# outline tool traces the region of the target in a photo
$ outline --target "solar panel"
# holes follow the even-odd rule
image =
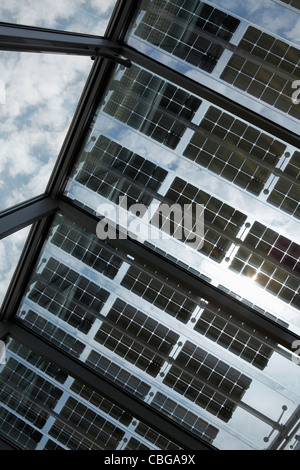
[[[130,68],[125,70],[119,80],[116,79],[111,86],[112,92],[104,106],[103,111],[131,127],[138,130],[146,135],[172,149],[175,149],[179,143],[186,129],[186,125],[179,121],[177,117],[181,117],[190,122],[201,104],[201,100],[195,97],[189,93],[167,82],[133,64]]]
[[[214,44],[214,36],[229,42],[240,23],[238,19],[220,10],[202,2],[196,0],[180,1],[153,0],[142,17],[134,33],[138,37],[187,62],[207,72],[211,73],[221,57],[224,50],[223,46]],[[209,33],[209,35],[202,34]]]
[[[172,388],[177,392],[219,418],[223,421],[228,422],[231,418],[236,405],[220,393],[222,391],[229,394],[236,399],[240,399],[251,384],[251,380],[240,372],[236,370],[206,351],[198,347],[189,341],[186,342],[175,360],[175,364],[170,368],[163,381],[168,386]],[[210,384],[217,387],[217,391],[209,387]],[[202,380],[207,381],[207,383],[203,383]],[[180,365],[180,369],[175,365]],[[190,378],[192,374],[195,378]]]
[[[170,330],[142,312],[137,310],[133,307],[120,299],[117,299],[106,317],[111,322],[104,321],[95,336],[95,340],[99,342],[109,349],[120,355],[127,361],[135,365],[154,377],[156,377],[165,361],[161,355],[168,355],[179,337],[179,335]]]
[[[299,65],[300,57],[300,50],[279,39],[250,25],[240,42],[236,51],[232,56],[221,75],[222,79],[236,87],[289,115],[297,119],[300,119],[300,112],[299,107],[295,106],[292,101],[292,83],[298,78],[300,78],[300,69]],[[246,51],[247,55],[243,56],[242,51]],[[254,60],[259,58],[259,62]],[[239,48],[241,52],[239,55]]]
[[[271,192],[267,200],[271,204],[277,207],[291,215],[292,215],[300,220],[300,186],[290,182],[286,179],[279,177],[279,178],[274,188]],[[284,174],[290,176],[299,182],[300,174],[300,152],[296,151],[287,165],[283,171]]]
[[[160,411],[170,416],[176,421],[186,428],[190,430],[195,434],[205,439],[206,441],[211,442],[215,439],[218,434],[219,430],[214,426],[205,421],[205,420],[181,405],[160,392],[157,392],[152,400],[151,404]]]
[[[51,257],[47,262],[41,272],[37,277],[36,281],[31,287],[28,298],[41,307],[49,311],[52,315],[56,316],[80,331],[87,334],[94,322],[96,316],[101,310],[109,295],[107,291],[78,273],[61,262]]]
[[[231,263],[230,268],[248,277],[252,277],[258,285],[264,288],[269,292],[295,307],[299,309],[300,303],[299,281],[300,269],[299,259],[300,255],[300,249],[299,245],[269,228],[258,222],[255,222],[250,229],[244,241],[245,243],[238,250],[235,257]]]
[[[196,307],[196,303],[189,299],[182,293],[168,285],[164,282],[154,277],[135,266],[130,266],[126,274],[120,284],[125,287],[167,313],[183,323],[187,323]]]
[[[149,205],[152,199],[151,192],[154,194],[160,187],[168,172],[146,159],[102,135],[100,135],[96,141],[94,146],[91,152],[86,154],[84,162],[75,179],[81,184],[114,202],[118,202],[120,196],[127,196],[129,205],[137,203],[141,203],[145,205]]]
[[[210,106],[200,124],[200,128],[199,132],[195,132],[183,153],[184,156],[215,173],[254,194],[259,195],[263,189],[266,182],[271,173],[270,165],[275,167],[287,146],[277,140],[253,127],[214,107]]]
[[[232,352],[244,360],[261,370],[266,367],[273,352],[271,347],[264,344],[264,341],[259,341],[257,331],[253,337],[250,329],[244,326],[240,327],[230,321],[230,314],[222,310],[215,308],[213,305],[207,304],[206,308],[204,308],[199,318],[195,324],[194,329],[216,343]]]
[[[198,250],[218,262],[220,262],[225,258],[227,251],[231,245],[234,238],[237,234],[240,228],[244,223],[246,219],[246,215],[237,210],[220,200],[190,184],[180,178],[176,177],[170,187],[165,196],[166,200],[179,204],[183,207],[184,204],[203,204],[205,208],[204,215],[205,224],[204,229],[204,242],[203,247]],[[159,227],[163,230],[167,229],[169,219],[163,220]]]
[[[74,223],[68,222],[64,218],[64,222],[58,224],[51,238],[51,243],[58,247],[75,258],[80,260],[88,266],[103,274],[112,280],[115,277],[122,263],[121,259],[103,246],[99,240],[93,234],[79,229],[78,225],[75,229]]]

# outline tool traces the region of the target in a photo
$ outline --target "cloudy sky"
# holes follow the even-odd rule
[[[40,194],[44,191],[73,115],[89,72],[93,63],[90,58],[47,54],[37,54],[6,52],[0,52],[0,211]],[[99,35],[103,35],[116,0],[2,0],[0,4],[0,21]],[[0,242],[0,305],[26,237],[28,230],[26,229]]]

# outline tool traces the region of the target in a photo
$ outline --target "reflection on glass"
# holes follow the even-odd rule
[[[26,240],[30,227],[27,227],[11,235],[4,239],[0,240],[0,261],[1,265],[0,274],[0,308],[3,301],[8,287],[10,282],[13,278],[14,272],[18,262]]]
[[[205,299],[199,299],[198,293],[181,288],[177,278],[167,278],[149,266],[126,254],[126,249],[117,248],[59,215],[54,222],[18,313],[19,319],[28,327],[140,399],[144,400],[204,439],[220,448],[251,449],[265,448],[264,438],[270,434],[283,406],[287,407],[285,419],[292,415],[299,400],[297,393],[299,381],[296,371],[297,365],[291,361],[291,355],[268,338],[233,318],[228,311],[223,311]],[[269,397],[267,403],[257,399],[262,394]]]
[[[72,117],[91,66],[91,61],[87,57],[7,52],[1,52],[1,80],[5,91],[3,103],[0,104],[1,109],[0,154],[1,165],[0,190],[1,210],[5,209],[44,192]]]

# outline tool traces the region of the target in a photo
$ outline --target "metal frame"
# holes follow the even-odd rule
[[[33,350],[58,364],[73,376],[78,378],[109,398],[119,403],[129,412],[186,449],[214,449],[214,448],[146,404],[140,401],[39,337],[18,322],[14,317],[45,240],[54,215],[58,211],[91,232],[96,233],[96,226],[99,220],[63,196],[65,185],[76,158],[85,141],[92,124],[98,106],[115,69],[115,62],[129,67],[132,62],[151,71],[222,108],[227,111],[298,148],[300,147],[300,137],[279,125],[177,72],[126,45],[124,39],[138,5],[134,0],[119,0],[116,6],[104,37],[69,33],[53,30],[0,23],[0,50],[10,50],[87,55],[95,59],[92,69],[50,179],[45,194],[0,213],[0,238],[4,238],[26,226],[33,225],[21,256],[20,261],[3,302],[0,317],[0,338],[8,334],[26,344]],[[272,340],[291,351],[293,342],[300,339],[298,335],[290,331],[164,257],[132,239],[123,240],[119,239],[111,242],[116,247],[126,248],[127,253],[137,256],[150,266],[159,267],[160,272],[167,276],[171,273],[184,288],[191,289],[216,305],[228,311],[235,318],[246,323]],[[0,435],[0,449],[12,447]]]

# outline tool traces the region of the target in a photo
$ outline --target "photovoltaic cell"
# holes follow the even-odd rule
[[[215,66],[222,55],[224,48],[220,45],[214,44],[214,37],[220,38],[226,41],[230,41],[240,22],[238,19],[207,4],[196,0],[180,1],[153,0],[147,8],[136,29],[134,34],[138,37],[185,61],[210,73],[214,70]],[[205,36],[201,35],[202,32],[209,33]]]
[[[205,226],[204,227],[204,242],[203,247],[199,249],[200,252],[218,262],[221,262],[225,257],[227,252],[239,230],[246,220],[246,215],[237,210],[225,203],[181,179],[176,177],[166,194],[165,199],[174,203],[179,203],[182,208],[184,204],[203,204],[205,208],[204,213]],[[162,220],[161,229],[164,230],[167,225],[166,220]]]
[[[249,26],[238,46],[242,51],[245,51],[253,56],[253,59],[244,57],[236,51],[232,56],[224,70],[221,76],[222,79],[236,87],[289,115],[300,120],[300,112],[299,107],[292,103],[292,93],[293,95],[292,82],[300,78],[300,50],[295,47],[264,32],[252,26]],[[261,65],[254,62],[255,57],[262,60]]]
[[[299,283],[300,269],[300,265],[299,261],[300,253],[300,246],[271,229],[256,221],[249,231],[244,241],[244,245],[240,247],[230,266],[231,269],[253,279],[259,285],[264,288],[269,292],[295,307],[299,309],[300,303]]]
[[[186,125],[176,118],[181,117],[190,122],[201,104],[200,100],[187,92],[132,64],[132,67],[124,71],[121,78],[113,82],[111,87],[112,92],[103,108],[104,112],[112,116],[131,127],[138,130],[155,140],[170,148],[175,149],[179,143],[186,129]]]
[[[177,291],[163,282],[153,277],[149,274],[134,266],[130,266],[120,285],[125,287],[141,297],[145,300],[153,304],[178,320],[184,323],[187,323],[196,307],[196,303],[187,298],[185,295]]]
[[[200,124],[200,132],[195,132],[184,152],[183,155],[240,187],[256,195],[260,194],[267,180],[271,173],[271,169],[262,165],[265,164],[275,167],[286,148],[286,145],[226,113],[212,106],[208,110]]]
[[[300,219],[300,182],[298,186],[292,182],[290,182],[286,179],[280,177],[267,200],[271,204],[292,215],[298,219]],[[284,174],[293,177],[295,180],[300,181],[300,152],[296,151],[292,157],[290,161],[284,170]]]
[[[164,383],[189,400],[194,402],[223,421],[228,422],[231,418],[236,407],[235,403],[223,396],[220,392],[224,392],[231,395],[234,399],[241,399],[245,392],[251,384],[251,379],[241,373],[224,362],[188,341],[187,341],[178,355],[175,361],[175,365],[172,366],[164,379]],[[217,389],[209,388],[210,384]],[[181,368],[176,367],[176,362]],[[207,383],[202,383],[203,379]]]
[[[95,340],[99,342],[109,349],[113,351],[130,363],[132,363],[155,378],[166,361],[159,355],[162,354],[168,356],[172,348],[180,336],[120,299],[117,299],[106,318],[113,323],[104,322],[95,336]]]
[[[145,205],[149,205],[152,199],[150,192],[154,194],[158,191],[167,174],[167,171],[102,135],[97,140],[91,152],[86,154],[81,168],[76,176],[75,180],[81,184],[114,202],[118,202],[120,196],[127,196],[129,205],[136,203],[141,203]]]

